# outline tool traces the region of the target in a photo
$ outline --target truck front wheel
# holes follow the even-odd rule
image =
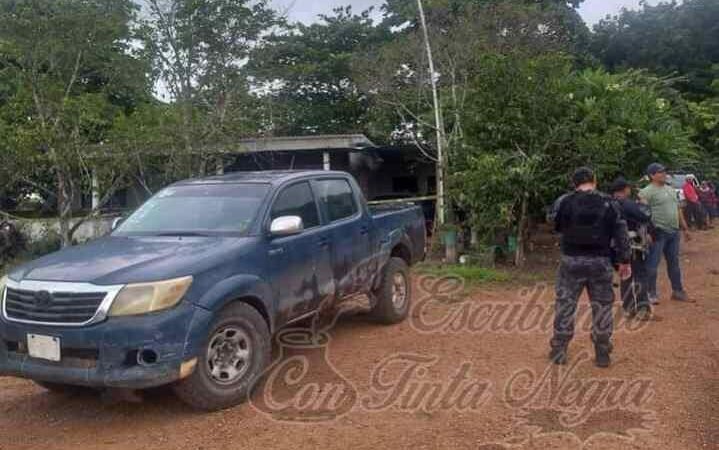
[[[268,327],[262,316],[250,305],[243,303],[233,303],[225,308],[219,315],[210,328],[207,340],[198,358],[198,364],[193,374],[177,383],[173,387],[177,396],[186,403],[196,408],[211,411],[220,410],[240,404],[247,400],[252,387],[268,365],[271,357],[271,340]]]
[[[408,265],[403,259],[394,257],[389,260],[385,267],[380,286],[373,292],[374,300],[374,304],[370,313],[372,317],[385,324],[396,324],[405,320],[409,313],[411,301],[412,288]]]

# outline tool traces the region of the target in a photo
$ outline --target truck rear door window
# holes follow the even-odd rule
[[[329,221],[333,222],[353,216],[358,212],[358,208],[353,191],[350,185],[346,180],[340,179],[329,179],[327,180],[318,180],[317,184],[320,203]]]
[[[272,208],[271,217],[272,220],[285,216],[298,216],[302,218],[304,227],[306,229],[312,228],[320,225],[319,216],[316,203],[308,182],[302,182],[290,186],[284,189],[278,196]]]

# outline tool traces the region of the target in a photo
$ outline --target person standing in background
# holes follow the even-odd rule
[[[680,262],[680,249],[681,237],[680,230],[684,231],[684,236],[687,241],[691,240],[687,224],[679,204],[679,200],[674,189],[666,184],[666,168],[660,164],[654,163],[649,166],[647,170],[651,183],[639,193],[640,200],[650,207],[655,231],[654,241],[650,248],[647,263],[648,292],[651,304],[658,304],[657,282],[658,268],[663,254],[666,260],[668,275],[670,279],[673,292],[671,298],[677,301],[691,302],[683,286]]]
[[[713,219],[716,217],[716,207],[717,199],[715,189],[711,186],[709,182],[705,181],[701,184],[698,192],[698,196],[706,214],[706,218],[711,229]]]
[[[706,229],[706,223],[703,208],[699,198],[695,184],[695,178],[691,175],[687,177],[683,187],[683,191],[686,202],[685,212],[689,225],[693,226],[701,230]]]
[[[611,184],[610,193],[620,206],[622,215],[628,226],[630,242],[632,250],[631,263],[631,279],[621,280],[620,284],[623,308],[626,315],[631,318],[636,318],[643,321],[651,319],[651,306],[648,293],[647,282],[647,257],[654,232],[650,207],[632,200],[632,186],[624,177],[619,177]]]

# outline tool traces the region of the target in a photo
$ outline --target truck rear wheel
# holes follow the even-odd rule
[[[198,356],[198,364],[193,374],[173,386],[176,395],[184,402],[196,408],[209,411],[220,410],[240,404],[247,400],[253,385],[268,365],[271,357],[271,340],[268,327],[263,317],[250,305],[243,303],[235,303],[226,307],[218,316],[211,327],[206,342]]]
[[[381,285],[373,293],[375,302],[370,314],[374,318],[380,322],[386,324],[396,324],[405,320],[409,313],[411,302],[411,297],[412,291],[408,265],[405,261],[400,258],[392,257],[383,270]]]

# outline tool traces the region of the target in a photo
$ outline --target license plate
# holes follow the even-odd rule
[[[56,362],[61,362],[60,338],[55,337],[31,334],[27,334],[28,353],[30,357],[40,359]]]

